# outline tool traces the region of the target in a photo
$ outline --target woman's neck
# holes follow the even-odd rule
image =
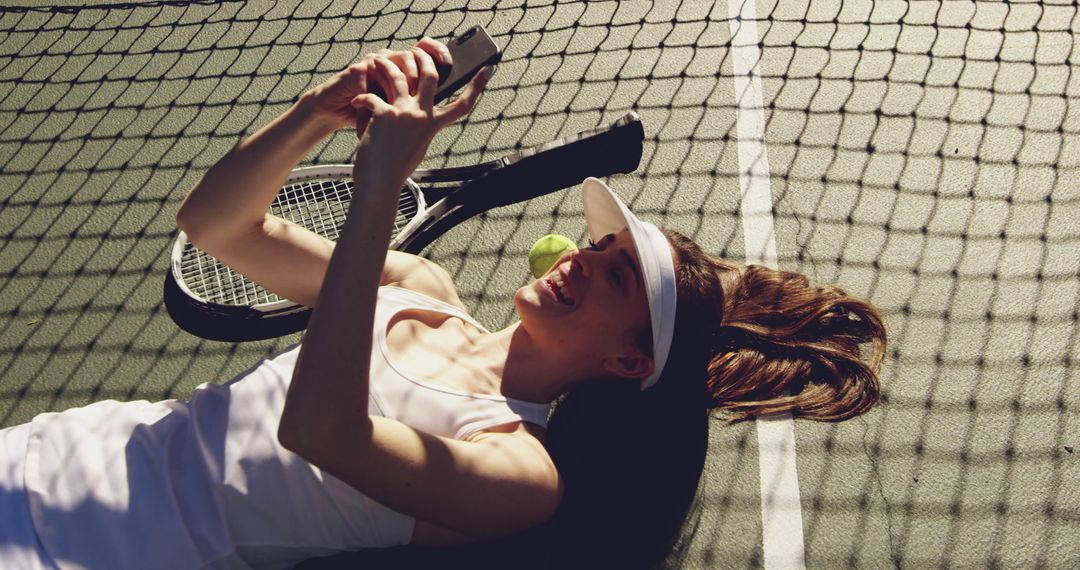
[[[590,376],[577,369],[581,364],[551,348],[537,342],[516,322],[498,332],[485,332],[462,322],[460,327],[422,327],[409,338],[409,345],[421,344],[437,354],[431,354],[426,366],[415,369],[405,368],[411,374],[474,393],[500,394],[506,397],[529,402],[549,403],[572,387],[575,378]],[[411,356],[407,353],[395,354],[400,362],[409,362]],[[389,342],[393,329],[392,325],[387,337]],[[433,335],[420,337],[416,334]]]
[[[498,371],[501,378],[501,393],[508,397],[531,402],[550,402],[567,391],[581,379],[589,377],[588,373],[579,369],[582,363],[563,358],[557,353],[553,354],[551,350],[545,350],[545,346],[537,342],[520,326],[520,322],[516,322],[505,329],[486,335],[485,342],[501,351],[501,365]]]
[[[470,363],[468,367],[461,368],[461,372],[467,374],[480,374],[498,386],[502,395],[514,399],[541,403],[550,402],[569,389],[575,382],[577,376],[574,362],[562,362],[537,343],[516,322],[497,332],[467,336],[458,350],[463,361]]]

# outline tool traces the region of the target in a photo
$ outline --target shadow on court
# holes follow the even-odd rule
[[[1080,133],[1077,5],[1051,2],[787,2],[755,1],[759,74],[780,265],[871,300],[885,312],[891,343],[884,371],[884,404],[863,418],[840,425],[796,424],[799,483],[808,567],[1080,567],[1080,370]],[[646,126],[645,153],[638,174],[613,177],[610,184],[642,218],[693,237],[709,251],[737,261],[745,257],[740,206],[738,101],[730,43],[741,2],[571,1],[547,2],[193,2],[73,3],[7,2],[0,10],[0,427],[22,423],[36,415],[102,400],[185,398],[202,382],[225,382],[262,357],[297,340],[225,345],[180,332],[161,308],[162,287],[180,199],[215,161],[311,87],[365,53],[483,24],[504,48],[504,59],[472,117],[436,138],[424,167],[460,166],[603,124],[634,110]],[[550,527],[495,543],[437,552],[407,549],[344,556],[309,566],[432,566],[456,559],[484,566],[650,562],[674,544],[660,566],[694,568],[759,566],[763,561],[758,457],[754,427],[703,420],[681,437],[610,451],[597,431],[581,444],[605,462],[605,476],[584,479],[580,511],[567,511],[563,537]],[[492,330],[511,322],[513,290],[526,282],[528,246],[547,232],[584,238],[580,199],[567,192],[487,213],[455,229],[423,252],[450,272],[473,316]],[[308,163],[348,163],[356,144],[352,133],[341,132],[315,149]],[[628,414],[613,425],[630,427],[642,419]]]

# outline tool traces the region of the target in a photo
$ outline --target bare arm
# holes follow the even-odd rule
[[[224,263],[278,294],[303,304],[314,305],[318,284],[314,276],[320,281],[333,248],[331,242],[301,227],[268,214],[267,210],[292,168],[323,138],[336,128],[316,112],[313,94],[309,92],[282,115],[239,144],[209,170],[186,198],[177,215],[177,222],[192,242]]]
[[[177,215],[177,223],[192,242],[227,265],[275,293],[301,304],[314,307],[334,248],[334,243],[298,225],[269,214],[268,209],[290,172],[320,140],[340,128],[365,125],[371,114],[367,110],[353,107],[351,103],[356,94],[367,92],[366,67],[371,63],[369,59],[351,66],[305,94],[283,114],[236,146],[208,171],[185,199]],[[457,305],[461,303],[445,272],[427,260],[405,253],[393,252],[387,255],[381,282],[414,289]],[[416,70],[410,52],[386,53],[395,63],[407,61],[413,65],[409,78],[415,82]],[[420,42],[442,59],[438,43],[426,38]]]
[[[317,94],[312,91],[305,94],[283,114],[237,145],[209,170],[185,199],[177,215],[180,227],[193,236],[208,244],[223,242],[248,229],[262,224],[267,208],[278,192],[292,168],[320,141],[340,127],[336,122],[320,113],[317,107]],[[356,73],[359,66],[352,66],[343,73],[349,74]]]
[[[524,432],[487,435],[470,443],[430,435],[391,419],[367,415],[370,357],[376,296],[400,185],[420,160],[435,132],[469,111],[487,78],[479,77],[464,97],[448,107],[433,109],[432,102],[437,76],[432,58],[422,51],[414,51],[420,70],[419,84],[412,90],[402,73],[387,61],[378,58],[372,71],[389,99],[385,102],[372,95],[360,95],[355,100],[374,114],[359,146],[354,173],[356,190],[350,212],[330,262],[318,297],[319,305],[311,319],[289,391],[279,429],[279,438],[284,446],[389,507],[473,537],[493,536],[533,526],[551,515],[562,497],[559,477],[540,441]]]

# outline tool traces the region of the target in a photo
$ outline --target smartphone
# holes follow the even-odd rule
[[[439,69],[440,78],[435,97],[436,104],[446,99],[458,90],[463,87],[484,67],[498,63],[502,56],[501,50],[482,26],[476,25],[451,40],[447,45],[453,62],[452,67]]]

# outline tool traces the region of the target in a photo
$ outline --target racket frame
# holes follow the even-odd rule
[[[219,303],[206,299],[190,287],[184,278],[183,257],[187,247],[196,247],[182,229],[173,244],[170,269],[172,279],[177,288],[193,302],[201,304],[211,313],[223,315],[251,311],[252,313],[243,315],[237,314],[237,318],[254,318],[259,319],[287,315],[308,310],[309,308],[284,298],[275,301],[250,305],[228,304]],[[286,186],[311,180],[326,179],[352,176],[353,166],[346,164],[331,164],[297,168],[290,172],[283,185]],[[413,179],[408,178],[401,192],[411,192],[418,210],[400,231],[391,243],[391,249],[395,249],[400,243],[402,237],[422,223],[422,218],[426,208],[425,197],[419,186]]]

